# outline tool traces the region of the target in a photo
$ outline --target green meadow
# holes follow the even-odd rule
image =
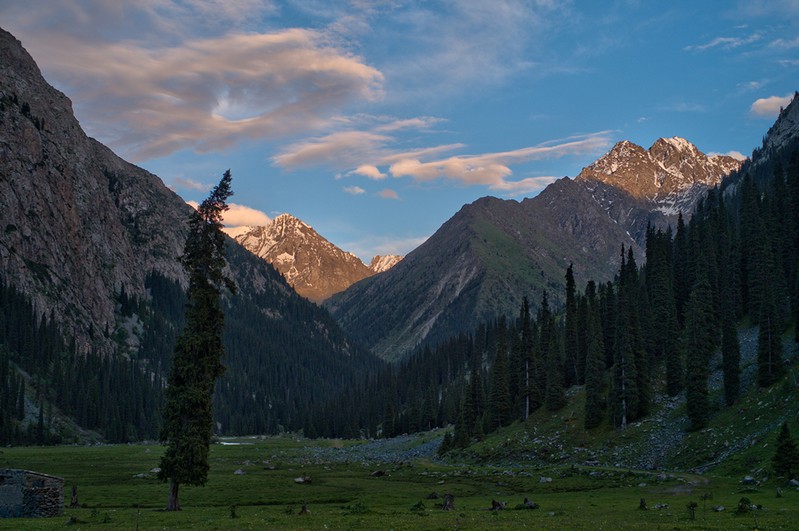
[[[594,467],[555,466],[534,468],[442,463],[424,459],[385,463],[357,450],[380,444],[366,441],[314,441],[286,436],[282,437],[232,439],[212,445],[210,476],[205,487],[181,487],[182,512],[164,512],[168,487],[154,476],[163,449],[155,444],[4,448],[0,453],[0,467],[24,468],[65,478],[65,503],[69,505],[72,486],[77,485],[80,508],[67,508],[62,516],[43,519],[1,519],[0,529],[476,529],[796,529],[799,524],[799,492],[786,486],[778,497],[776,482],[744,487],[739,477],[653,472]],[[737,514],[741,497],[762,508]],[[441,510],[444,494],[453,494],[455,510]],[[507,504],[505,510],[490,510],[493,500]],[[525,497],[539,506],[534,509],[522,508]],[[430,439],[430,434],[411,439],[421,445]],[[638,508],[643,498],[648,509]]]

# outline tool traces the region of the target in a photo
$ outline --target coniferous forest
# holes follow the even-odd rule
[[[684,392],[690,430],[702,429],[714,413],[707,388],[714,354],[721,354],[725,406],[734,405],[741,391],[739,326],[758,327],[757,384],[765,389],[782,378],[786,370],[784,340],[797,341],[799,251],[799,156],[795,147],[763,158],[758,150],[741,171],[707,194],[687,223],[681,214],[675,227],[649,228],[646,237],[646,257],[635,257],[631,249],[620,248],[621,266],[614,280],[600,284],[590,280],[581,292],[576,288],[572,268],[564,272],[565,308],[552,309],[545,291],[533,316],[527,298],[516,316],[501,317],[440,344],[420,348],[401,365],[387,368],[374,380],[317,409],[304,425],[307,435],[350,436],[356,418],[364,436],[390,436],[452,424],[456,428],[443,446],[463,447],[502,426],[527,418],[538,407],[555,413],[566,404],[566,390],[573,385],[585,385],[585,430],[607,423],[619,429],[647,416],[656,395],[674,397]]]
[[[451,425],[455,427],[444,446],[463,447],[498,428],[528,417],[539,408],[556,413],[567,403],[570,387],[585,386],[585,430],[607,425],[620,429],[648,415],[656,398],[684,396],[691,430],[704,428],[714,413],[707,388],[714,358],[721,356],[725,406],[734,405],[741,391],[739,328],[757,328],[757,384],[765,389],[781,379],[786,371],[784,345],[788,334],[796,342],[799,307],[799,153],[796,139],[775,151],[756,150],[744,167],[706,195],[692,215],[680,216],[674,227],[648,227],[643,257],[620,245],[620,267],[614,280],[577,286],[571,266],[563,273],[563,293],[529,293],[516,315],[502,316],[437,344],[422,344],[399,365],[388,365],[356,346],[335,355],[319,355],[309,333],[285,324],[294,320],[323,322],[325,333],[341,334],[331,344],[348,344],[325,310],[290,299],[282,303],[279,320],[260,310],[270,306],[269,295],[225,296],[225,374],[217,381],[214,402],[215,430],[220,434],[300,432],[309,437],[386,437]],[[28,299],[12,286],[0,281],[0,444],[45,444],[78,439],[79,430],[93,430],[110,443],[156,438],[166,375],[183,321],[185,293],[178,283],[152,271],[145,280],[149,298],[141,301],[122,290],[117,294],[117,327],[91,332],[116,341],[118,354],[106,357],[92,351],[79,353],[74,339],[54,324],[54,315],[39,315]],[[556,308],[549,301],[557,298],[566,304]]]

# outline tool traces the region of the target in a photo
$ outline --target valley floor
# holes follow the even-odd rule
[[[155,445],[118,445],[83,447],[3,448],[0,458],[3,467],[28,469],[64,477],[67,505],[73,485],[77,485],[81,509],[66,509],[63,516],[45,519],[0,519],[0,529],[92,529],[509,529],[632,529],[655,528],[682,529],[725,529],[740,528],[791,529],[799,519],[799,491],[785,486],[777,497],[778,481],[766,481],[756,485],[741,485],[741,478],[722,475],[648,471],[592,466],[517,466],[437,462],[431,456],[441,435],[440,431],[383,441],[311,441],[287,436],[226,439],[212,446],[210,478],[206,486],[181,488],[182,512],[163,512],[168,487],[154,477],[163,447]],[[761,508],[735,514],[742,497]],[[441,510],[445,494],[454,495],[454,511]],[[504,510],[490,510],[493,500],[507,504]],[[534,509],[523,509],[525,498],[539,505]],[[687,505],[697,503],[692,515]],[[645,501],[648,510],[638,508]]]

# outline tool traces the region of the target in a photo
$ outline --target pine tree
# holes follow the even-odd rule
[[[565,274],[566,286],[566,299],[564,333],[565,382],[567,387],[583,382],[584,375],[579,370],[578,334],[577,327],[577,311],[576,286],[573,271],[573,265],[570,264]]]
[[[686,311],[685,336],[684,342],[686,351],[686,407],[692,430],[697,430],[706,426],[710,413],[710,408],[708,394],[708,383],[710,359],[716,344],[716,340],[713,336],[713,309],[711,305],[712,294],[705,270],[701,268],[695,285],[691,293]]]
[[[524,296],[521,314],[521,346],[523,365],[523,381],[520,386],[523,392],[524,404],[524,408],[523,419],[525,420],[529,417],[531,410],[539,406],[541,401],[536,399],[533,395],[535,387],[535,381],[533,364],[535,355],[534,334],[531,319],[528,299]]]
[[[595,288],[593,282],[589,282],[586,291],[587,318],[586,325],[587,350],[585,372],[585,392],[586,398],[584,427],[588,429],[598,426],[606,415],[606,370],[605,357],[598,306],[595,295]]]
[[[775,452],[772,458],[772,465],[776,474],[787,479],[796,479],[799,474],[799,449],[795,440],[792,437],[787,422],[783,422],[781,429],[776,441],[775,448]]]
[[[723,314],[722,325],[722,344],[723,374],[725,402],[728,406],[733,404],[737,401],[740,390],[740,348],[737,329],[732,308],[726,306],[722,310]]]
[[[499,320],[497,334],[497,349],[492,370],[491,389],[489,403],[490,421],[489,430],[493,430],[506,425],[512,420],[512,404],[509,387],[508,360],[506,341],[506,322],[503,315]]]
[[[783,350],[781,334],[782,327],[779,321],[773,290],[767,287],[761,300],[760,309],[758,344],[758,382],[761,387],[767,387],[776,382],[786,372],[783,360]]]
[[[618,288],[618,294],[615,317],[616,321],[613,351],[612,406],[611,412],[613,424],[625,429],[629,421],[636,419],[639,412],[639,401],[641,394],[639,388],[638,362],[639,356],[637,351],[639,345],[635,302],[637,298],[634,288],[637,283],[637,269],[634,262],[629,265],[628,260],[632,255],[627,255],[622,246]]]
[[[678,347],[678,322],[674,290],[672,284],[673,268],[671,233],[651,230],[647,236],[647,249],[646,280],[649,293],[648,304],[652,311],[650,332],[651,336],[649,342],[656,362],[666,364],[666,391],[669,396],[674,397],[682,390],[683,380],[683,366]]]
[[[221,360],[223,352],[222,335],[224,327],[224,316],[221,305],[221,293],[224,288],[234,292],[233,282],[225,276],[224,236],[222,232],[222,216],[227,207],[226,200],[232,195],[230,171],[226,171],[217,186],[190,217],[188,235],[181,261],[189,277],[188,302],[186,309],[186,325],[177,342],[168,379],[160,438],[168,446],[161,460],[159,478],[170,483],[167,511],[180,510],[179,489],[180,484],[205,485],[209,468],[208,456],[212,431],[212,397],[215,381],[224,369]]]
[[[563,367],[560,343],[557,337],[555,323],[553,319],[548,321],[541,324],[550,328],[549,339],[549,345],[545,352],[546,368],[545,407],[551,412],[558,411],[566,405],[566,400],[563,379]]]

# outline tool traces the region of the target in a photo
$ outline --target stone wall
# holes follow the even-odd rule
[[[0,469],[0,517],[40,517],[57,516],[63,514],[64,504],[64,480],[61,478],[24,470],[8,469]]]

